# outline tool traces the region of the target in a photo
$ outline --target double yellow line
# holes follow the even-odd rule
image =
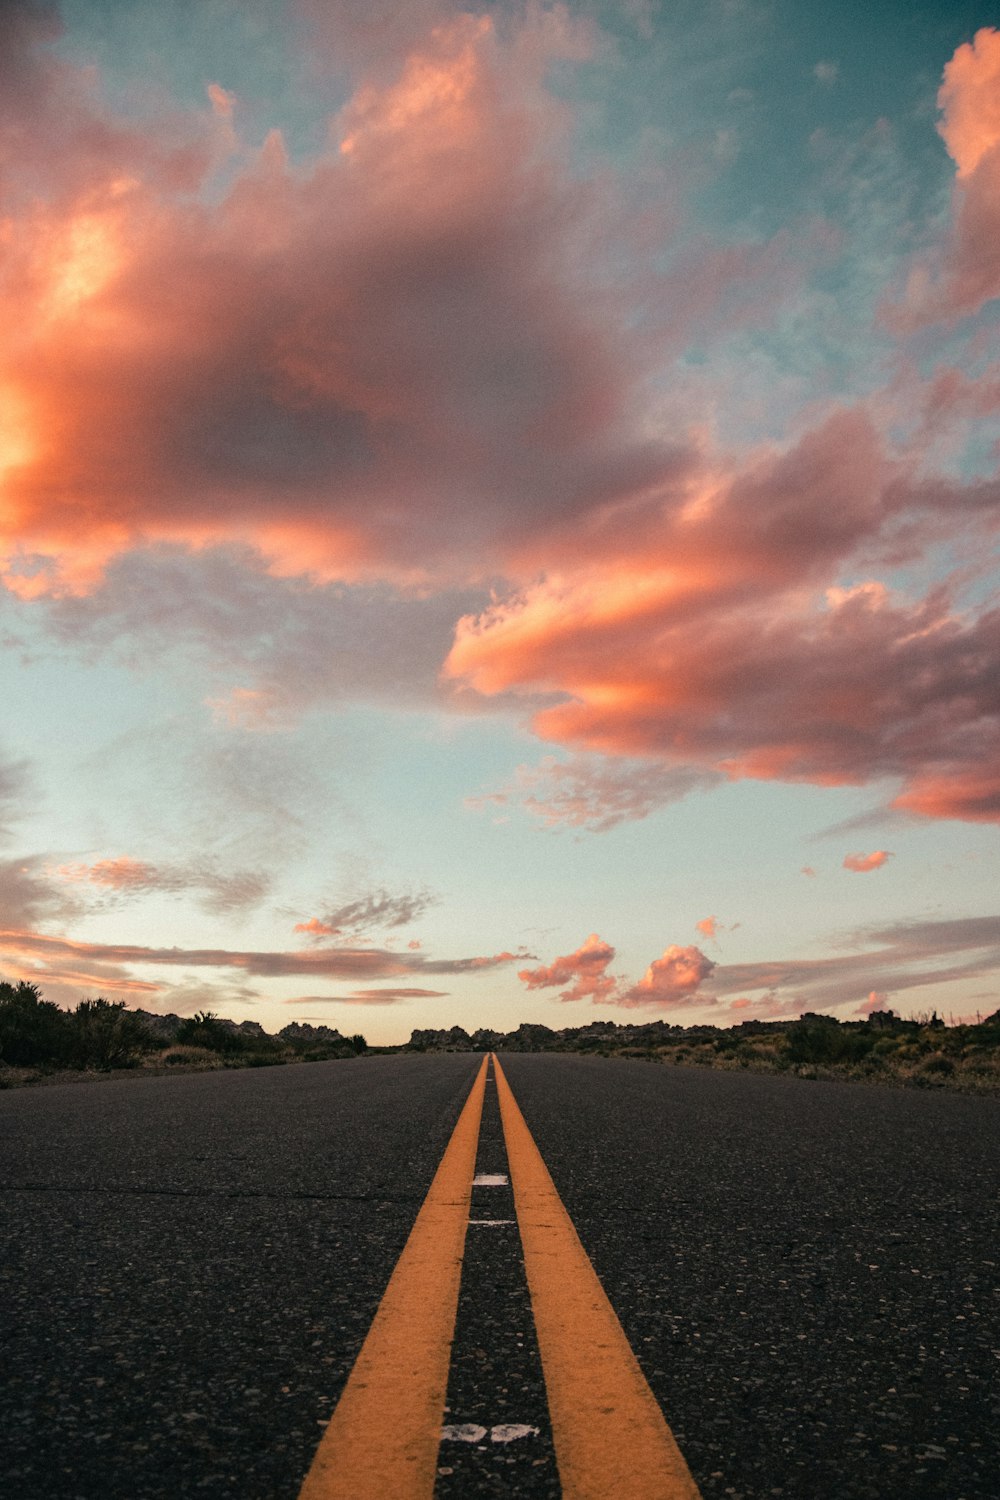
[[[499,1064],[493,1056],[503,1129],[563,1496],[577,1500],[695,1500],[699,1492],[557,1192]],[[487,1072],[485,1058],[302,1488],[298,1500],[432,1500]]]

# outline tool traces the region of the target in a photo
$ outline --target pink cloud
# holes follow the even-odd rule
[[[872,990],[867,998],[858,1008],[856,1014],[860,1016],[868,1016],[877,1011],[882,1011],[888,1008],[889,995],[885,992]]]
[[[804,1007],[799,999],[780,999],[775,993],[762,996],[750,997],[741,997],[729,1002],[727,1009],[739,1020],[762,1019],[780,1019],[800,1016]]]
[[[92,589],[111,559],[129,549],[172,540],[197,550],[218,542],[251,543],[278,573],[342,579],[480,573],[483,539],[519,538],[539,510],[576,511],[648,469],[648,442],[630,437],[625,413],[642,371],[639,341],[623,336],[623,294],[579,253],[590,222],[606,215],[605,186],[584,187],[570,172],[564,109],[544,91],[544,75],[553,57],[581,55],[570,25],[542,23],[540,12],[501,38],[488,18],[457,15],[423,36],[390,75],[362,83],[339,115],[328,150],[293,170],[277,132],[256,152],[240,144],[232,186],[210,199],[191,196],[209,177],[221,131],[231,133],[238,113],[216,87],[209,106],[175,123],[193,144],[168,156],[164,121],[120,128],[89,93],[85,74],[52,59],[44,37],[20,37],[21,119],[30,166],[12,149],[5,208],[20,212],[18,246],[5,283],[5,351],[0,380],[13,425],[5,453],[9,502],[1,543],[8,585],[23,595]],[[33,190],[19,202],[17,173],[24,168]]]
[[[766,453],[732,473],[687,472],[681,485],[667,486],[658,501],[616,510],[606,532],[593,522],[584,558],[571,538],[549,572],[459,623],[445,673],[487,696],[513,691],[536,694],[543,704],[532,722],[537,735],[579,754],[642,762],[649,787],[633,810],[616,785],[607,799],[609,820],[645,813],[656,800],[656,779],[728,777],[844,785],[894,778],[901,786],[896,805],[925,815],[997,819],[1000,808],[1000,732],[994,687],[1000,664],[1000,613],[956,609],[942,586],[911,603],[874,580],[845,589],[836,581],[845,563],[876,543],[901,513],[949,506],[953,526],[977,525],[981,499],[916,484],[890,460],[868,415],[859,410],[836,414],[784,453]],[[599,790],[584,803],[591,826],[601,826]],[[584,821],[575,798],[563,804],[569,821]]]
[[[986,302],[1000,295],[1000,32],[992,27],[981,28],[970,43],[961,44],[946,67],[937,99],[942,115],[938,128],[957,167],[950,235],[937,254],[920,259],[911,273],[904,308],[893,311],[892,318],[904,327],[976,313]]]
[[[349,995],[308,995],[295,997],[282,1002],[287,1005],[292,1006],[303,1004],[328,1004],[362,1006],[372,1006],[401,1004],[411,999],[420,998],[445,998],[448,992],[416,987],[387,987],[380,989],[375,988],[359,990]]]
[[[575,952],[556,958],[551,965],[518,971],[518,977],[529,990],[552,987],[567,986],[559,996],[560,1001],[571,1001],[590,998],[596,1003],[608,1000],[616,988],[617,981],[607,973],[608,965],[615,959],[615,949],[593,932]]]
[[[843,862],[843,868],[855,872],[866,872],[883,867],[892,856],[891,851],[877,850],[867,854],[856,853],[845,855]]]
[[[715,997],[699,995],[700,985],[713,974],[717,964],[694,946],[669,945],[664,951],[661,957],[651,963],[642,979],[624,993],[618,1003],[627,1008],[658,1006],[665,1009],[688,1004],[715,1005]]]
[[[718,919],[713,915],[705,918],[699,921],[695,924],[696,930],[703,934],[703,936],[710,940],[715,939],[718,929]]]
[[[125,855],[93,862],[57,865],[53,873],[57,879],[74,885],[88,884],[121,897],[139,897],[149,894],[194,894],[207,911],[225,913],[256,906],[263,899],[270,885],[270,877],[260,870],[224,871],[211,860],[193,860],[184,864],[154,864]]]
[[[984,158],[1000,144],[1000,31],[985,26],[977,32],[971,43],[961,44],[945,68],[944,79],[938,94],[938,104],[943,116],[938,128],[962,178],[967,178],[974,173]]]
[[[334,1003],[353,1005],[389,1005],[403,1003],[414,998],[442,998],[449,993],[434,990],[415,987],[369,989],[358,991],[348,996],[333,997]]]
[[[153,865],[124,856],[119,858],[100,860],[89,866],[83,864],[58,866],[56,872],[59,877],[71,881],[86,881],[115,890],[145,889],[157,883],[157,871]]]
[[[523,952],[433,960],[420,953],[397,954],[386,949],[350,947],[320,947],[299,951],[157,948],[132,945],[89,943],[22,929],[0,930],[0,951],[37,957],[45,961],[88,960],[119,965],[134,964],[175,967],[237,969],[261,978],[308,974],[351,981],[398,977],[408,974],[466,974],[497,968],[530,956]]]

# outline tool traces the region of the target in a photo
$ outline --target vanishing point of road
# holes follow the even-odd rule
[[[268,1069],[50,1086],[0,1094],[0,1490],[14,1500],[165,1500],[189,1496],[249,1500],[471,1500],[483,1496],[706,1500],[993,1500],[1000,1493],[998,1100],[567,1056],[384,1056]]]

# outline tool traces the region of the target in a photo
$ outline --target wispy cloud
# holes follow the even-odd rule
[[[438,897],[427,891],[394,895],[383,887],[329,910],[320,917],[314,917],[296,924],[294,930],[314,938],[378,931],[408,925],[437,903]]]
[[[270,889],[270,877],[262,870],[224,872],[212,860],[193,861],[186,864],[156,864],[126,856],[116,856],[91,863],[58,864],[53,872],[55,879],[72,884],[93,886],[114,897],[123,898],[155,894],[194,894],[207,911],[218,914],[247,910],[260,904]]]
[[[305,974],[349,981],[390,978],[411,974],[447,975],[475,973],[505,966],[531,955],[505,951],[498,954],[450,959],[431,959],[422,952],[350,947],[323,947],[294,952],[275,950],[245,951],[216,948],[163,948],[83,942],[22,929],[0,930],[0,951],[61,963],[67,960],[114,964],[240,970],[253,976],[274,978]]]

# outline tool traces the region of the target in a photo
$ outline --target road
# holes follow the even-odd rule
[[[502,1064],[539,1149],[704,1497],[787,1497],[791,1500],[994,1500],[1000,1468],[996,1292],[1000,1242],[996,1188],[998,1101],[560,1056],[507,1056]],[[472,1085],[480,1058],[452,1055],[375,1058],[242,1072],[62,1085],[0,1095],[0,1470],[18,1500],[148,1500],[189,1495],[294,1500]],[[560,1489],[516,1224],[470,1225],[445,1421],[485,1438],[441,1443],[436,1494],[442,1500],[481,1495],[559,1496]],[[487,1093],[476,1171],[501,1177],[507,1169],[494,1094]],[[470,1219],[513,1219],[508,1186],[473,1187]]]

